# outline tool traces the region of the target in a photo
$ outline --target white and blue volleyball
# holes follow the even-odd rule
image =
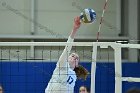
[[[91,23],[95,22],[96,18],[96,13],[93,9],[87,8],[88,9],[84,9],[80,16],[80,20],[84,23]]]

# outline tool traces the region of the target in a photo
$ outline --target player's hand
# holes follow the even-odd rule
[[[74,24],[73,29],[70,35],[72,39],[73,38],[74,38],[75,35],[79,28],[81,24],[80,20],[80,16],[79,18],[78,16],[74,18]]]
[[[81,25],[80,18],[79,16],[78,16],[74,18],[74,28],[75,30],[79,29],[80,25]]]

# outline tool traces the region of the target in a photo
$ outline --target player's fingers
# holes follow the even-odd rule
[[[79,18],[78,16],[74,18],[75,23],[76,22],[80,21],[80,16]]]
[[[76,19],[76,24],[80,24],[81,22],[80,23],[80,18],[78,16]]]

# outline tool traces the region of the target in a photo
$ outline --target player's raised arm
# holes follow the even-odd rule
[[[72,47],[72,45],[66,45],[65,48],[62,53],[58,61],[57,66],[63,67],[66,63],[66,61],[68,57]],[[69,36],[67,42],[73,42],[74,40],[74,36],[75,38],[76,33],[78,30],[81,24],[80,19],[80,17],[75,17],[74,22],[74,23],[72,31]]]

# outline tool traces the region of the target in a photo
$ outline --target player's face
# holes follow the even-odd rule
[[[0,85],[0,93],[3,93],[2,87]]]
[[[79,59],[79,58],[78,54],[74,53],[72,53],[68,58],[69,63],[72,68],[78,67]]]
[[[83,86],[81,88],[80,86],[79,93],[88,93],[86,88]]]

